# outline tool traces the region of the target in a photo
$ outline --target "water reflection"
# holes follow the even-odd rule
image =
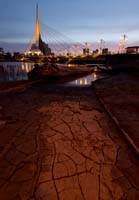
[[[67,83],[67,85],[84,86],[91,85],[92,81],[94,81],[101,78],[102,76],[97,72],[93,72],[92,74],[84,77],[82,77],[73,81]]]
[[[95,73],[93,73],[92,76],[93,81],[97,80],[98,78],[97,74]]]
[[[1,62],[0,65],[0,81],[6,81],[10,80],[11,81],[26,80],[28,79],[27,74],[31,69],[32,71],[33,65],[32,63],[17,63],[11,62],[13,63],[9,62]]]

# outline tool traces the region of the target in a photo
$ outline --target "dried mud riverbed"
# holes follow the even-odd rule
[[[0,198],[3,200],[46,200],[72,200],[76,199],[83,200],[135,200],[139,199],[139,162],[136,157],[132,152],[119,132],[98,101],[94,92],[91,86],[85,87],[67,87],[55,85],[50,85],[39,83],[34,84],[26,82],[24,83],[18,83],[12,86],[8,83],[0,87],[0,172]]]
[[[135,74],[120,74],[122,75],[115,76],[104,80],[98,81],[97,81],[95,85],[96,91],[99,97],[101,98],[108,108],[113,115],[118,121],[121,127],[126,131],[129,136],[133,141],[139,150],[139,75]]]

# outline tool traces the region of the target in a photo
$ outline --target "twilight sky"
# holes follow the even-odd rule
[[[106,43],[111,44],[119,43],[119,39],[121,35],[126,34],[128,37],[128,44],[135,44],[139,45],[139,0],[76,0],[68,0],[70,1],[62,0],[0,0],[0,46],[5,45],[4,43],[21,43],[29,43],[32,37],[34,31],[35,17],[35,9],[37,1],[39,5],[39,13],[40,21],[44,24],[49,26],[66,35],[75,41],[84,43],[85,42],[97,43],[102,37]]]

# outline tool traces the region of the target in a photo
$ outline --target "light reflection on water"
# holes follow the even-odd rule
[[[65,84],[67,85],[82,86],[84,86],[91,85],[92,81],[94,81],[103,77],[105,77],[101,75],[97,72],[93,72],[92,74],[84,77],[79,78],[73,81],[71,81]]]
[[[33,63],[29,63],[11,62],[0,62],[0,81],[13,81],[28,80],[27,73],[33,69],[34,65]],[[91,82],[101,78],[105,76],[103,74],[102,76],[99,72],[98,74],[97,68],[94,68],[94,72],[90,75],[76,79],[76,80],[65,83],[64,84],[64,85],[81,86],[86,86],[91,84]]]
[[[0,62],[0,81],[15,81],[24,80],[28,80],[27,73],[33,69],[33,63],[22,63],[18,62],[20,63],[14,62]]]

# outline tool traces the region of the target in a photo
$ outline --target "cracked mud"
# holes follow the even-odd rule
[[[91,87],[78,88],[62,87],[58,87],[54,86],[50,88],[45,85],[42,86],[38,85],[21,92],[13,93],[2,93],[0,103],[0,199],[3,200],[91,200],[135,200],[139,199],[139,162],[131,151],[122,137],[97,100]]]

